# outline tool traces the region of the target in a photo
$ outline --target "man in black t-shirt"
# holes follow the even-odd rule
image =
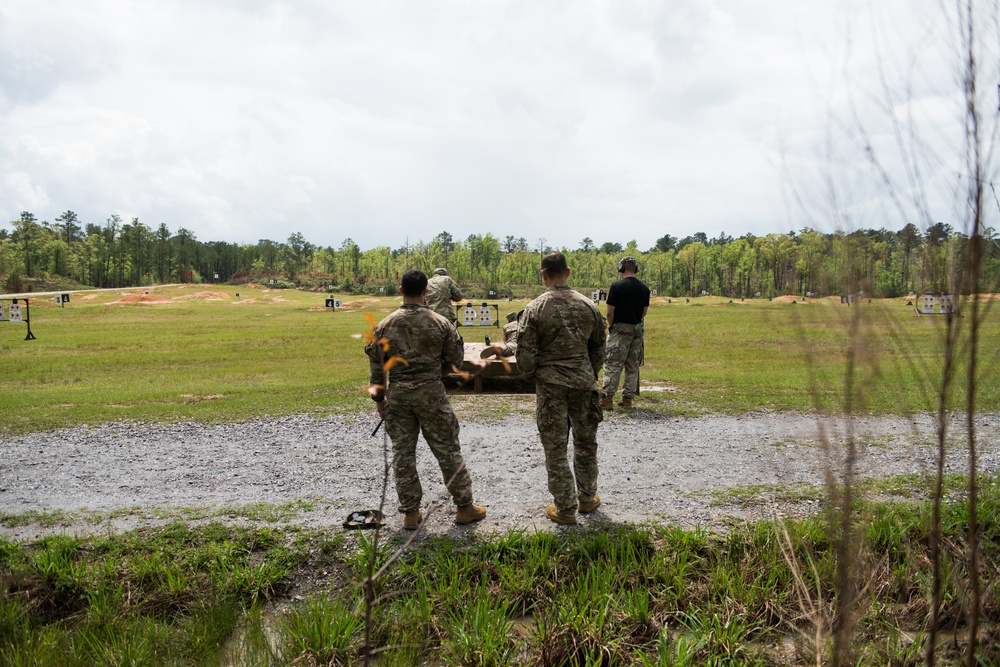
[[[639,367],[642,362],[644,342],[643,320],[648,310],[650,299],[650,289],[635,277],[639,266],[634,257],[626,257],[619,262],[618,271],[623,277],[612,284],[608,292],[606,314],[609,330],[605,359],[602,407],[613,410],[613,401],[623,369],[625,374],[620,407],[631,408],[633,398],[638,390]]]

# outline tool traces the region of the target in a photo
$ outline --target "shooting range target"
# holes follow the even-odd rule
[[[920,312],[924,314],[934,314],[935,310],[935,300],[936,302],[935,296],[928,294],[922,296],[921,303]]]
[[[472,304],[468,304],[464,309],[463,318],[463,326],[477,326],[477,313],[475,309]]]
[[[20,304],[11,304],[9,307],[8,321],[13,322],[18,322],[18,323],[23,321],[22,317],[21,306]]]
[[[483,302],[479,310],[479,326],[492,326],[492,322],[491,311],[487,303]]]

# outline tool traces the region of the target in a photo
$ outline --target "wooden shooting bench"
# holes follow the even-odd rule
[[[460,370],[470,374],[473,378],[474,393],[482,393],[483,383],[484,378],[504,377],[509,376],[518,376],[516,357],[506,357],[505,360],[510,369],[509,374],[503,362],[495,356],[485,359],[480,358],[481,353],[486,347],[485,343],[477,342],[464,342],[464,359]],[[451,377],[459,377],[455,375]]]

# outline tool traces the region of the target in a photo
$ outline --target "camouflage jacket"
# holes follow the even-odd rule
[[[517,335],[519,328],[519,324],[516,320],[508,323],[502,328],[502,340],[506,343],[516,343],[517,339]]]
[[[445,317],[452,322],[457,322],[457,317],[451,301],[461,301],[463,296],[457,284],[451,277],[444,275],[435,275],[428,281],[427,292],[425,298],[425,305],[435,312]]]
[[[538,381],[580,389],[593,389],[604,360],[606,340],[605,322],[598,309],[588,298],[566,286],[554,286],[532,301],[524,309],[517,338],[517,360],[519,372],[529,378],[533,377]]]
[[[389,351],[383,355],[386,361],[397,355],[408,363],[395,362],[390,368],[387,393],[390,399],[404,399],[430,384],[441,382],[443,374],[451,372],[453,367],[460,367],[464,357],[464,343],[457,330],[444,318],[422,305],[416,304],[405,304],[381,321],[374,329],[375,340],[364,347],[370,363],[370,382],[372,386],[386,386],[382,350],[378,341],[384,338],[389,341]]]

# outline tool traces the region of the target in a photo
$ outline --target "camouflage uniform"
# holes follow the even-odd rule
[[[448,319],[453,325],[457,325],[457,315],[451,303],[463,300],[463,295],[456,282],[450,276],[446,275],[434,275],[429,279],[425,299],[425,305],[432,310]]]
[[[632,274],[613,283],[608,292],[607,305],[613,308],[607,346],[607,355],[604,366],[604,380],[602,392],[609,402],[617,391],[623,368],[626,373],[622,390],[622,399],[630,404],[638,389],[639,375],[639,368],[642,362],[644,332],[643,319],[650,302],[650,289]],[[631,260],[631,264],[635,267],[635,259],[625,258],[619,266],[620,272],[627,261]]]
[[[517,339],[519,326],[518,317],[518,313],[512,312],[507,315],[507,323],[502,330],[502,340],[504,344],[501,347],[500,356],[507,357],[515,356],[517,351]]]
[[[458,507],[473,503],[472,484],[461,453],[458,422],[450,404],[441,376],[463,362],[464,348],[461,336],[445,319],[422,305],[405,304],[380,322],[375,329],[375,341],[367,345],[365,349],[370,361],[370,382],[373,386],[386,385],[379,340],[384,338],[389,340],[389,350],[385,358],[399,356],[409,364],[397,363],[390,368],[388,387],[374,398],[386,397],[385,426],[393,447],[393,467],[400,512],[405,513],[420,509],[422,490],[416,467],[416,444],[421,431],[438,463],[447,487]]]
[[[605,353],[606,336],[603,318],[595,305],[587,298],[565,285],[551,287],[526,307],[521,318],[517,342],[518,368],[522,374],[536,381],[536,420],[545,455],[549,489],[553,496],[556,509],[563,514],[576,514],[578,500],[591,501],[597,491],[598,466],[596,458],[598,425],[603,419],[599,394],[595,386]],[[567,444],[570,428],[573,434],[574,463],[572,471],[568,463]]]
[[[616,323],[611,326],[607,343],[607,355],[604,367],[603,395],[612,397],[616,392],[624,368],[624,383],[622,387],[622,399],[632,399],[637,391],[639,376],[639,369],[643,350],[644,326],[642,322],[636,324]]]

